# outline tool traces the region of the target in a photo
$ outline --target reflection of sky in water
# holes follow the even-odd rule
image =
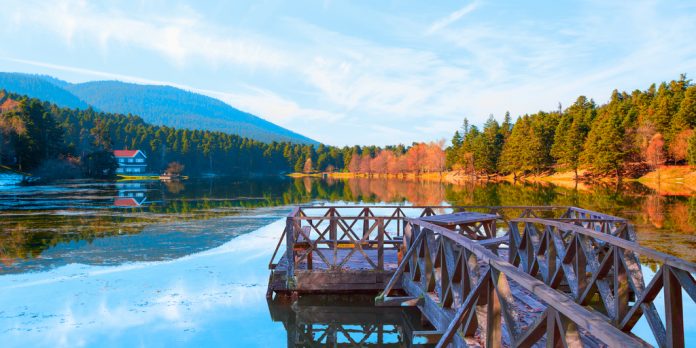
[[[683,309],[684,317],[684,326],[686,347],[696,347],[696,321],[693,316],[696,311],[696,303],[694,303],[686,292],[682,290]],[[652,337],[652,333],[648,324],[644,317],[642,317],[633,329],[633,333],[634,333],[654,346],[658,346],[656,342]],[[664,324],[665,322],[664,309],[664,291],[661,291],[654,301],[657,310]],[[647,285],[656,273],[648,267],[642,265],[642,269],[646,284]]]
[[[265,298],[268,276],[267,263],[284,225],[283,219],[248,234],[280,214],[274,213],[240,225],[233,217],[181,223],[177,227],[152,225],[141,235],[103,238],[87,245],[83,241],[60,244],[44,252],[43,258],[64,258],[69,264],[50,271],[0,276],[0,339],[3,347],[22,346],[231,346],[286,346],[286,333],[282,324],[271,320]],[[133,262],[133,260],[150,260],[147,252],[157,251],[149,238],[160,239],[165,235],[169,241],[168,249],[187,248],[179,256],[215,247],[170,261],[156,262]],[[222,241],[216,238],[211,243],[221,241],[212,245],[203,243],[199,249],[186,247],[193,235],[201,243],[199,230],[221,228],[235,230],[225,238],[241,235],[219,246]],[[696,321],[690,318],[696,307],[688,295],[683,293],[687,346],[696,344]],[[84,264],[106,251],[113,258],[114,244],[123,246],[121,262],[127,262],[117,266],[90,266]],[[653,344],[649,327],[643,317],[632,331]],[[664,296],[662,291],[654,301],[659,313],[664,317]],[[648,267],[642,267],[647,284],[654,274]],[[376,208],[376,214],[392,212]],[[337,205],[351,203],[337,201]],[[160,230],[171,227],[172,231]]]
[[[213,248],[221,245],[240,234],[246,233],[274,221],[288,209],[259,209],[252,211],[248,211],[241,215],[229,216],[214,219],[185,221],[162,224],[153,224],[144,227],[141,232],[133,234],[116,234],[88,240],[82,239],[58,243],[43,251],[40,257],[21,259],[0,269],[0,274],[47,270],[68,264],[105,265],[116,265],[126,262],[169,260]]]
[[[247,235],[242,235],[219,247],[171,261],[131,263],[113,267],[98,267],[72,264],[47,272],[0,276],[0,333],[4,347],[15,346],[199,346],[231,345],[238,346],[280,346],[286,344],[285,331],[281,323],[274,323],[270,320],[265,295],[268,274],[265,267],[284,223],[282,219]]]

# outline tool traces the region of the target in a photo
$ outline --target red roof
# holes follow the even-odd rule
[[[133,198],[116,198],[114,202],[114,206],[125,207],[133,207],[140,206],[140,204]]]
[[[141,152],[138,150],[114,150],[113,152],[115,157],[135,157],[138,152]]]

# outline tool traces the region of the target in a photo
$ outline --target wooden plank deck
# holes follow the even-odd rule
[[[398,249],[384,249],[384,270],[375,270],[362,253],[349,248],[340,248],[334,253],[333,249],[319,247],[319,251],[312,251],[312,268],[308,268],[308,256],[295,266],[295,273],[294,282],[297,286],[292,290],[299,293],[331,293],[359,291],[376,292],[381,291],[394,273],[398,266]],[[286,255],[283,255],[272,273],[269,287],[272,291],[281,293],[287,291],[287,279],[288,261]],[[320,252],[334,264],[334,256],[339,261],[348,258],[345,264],[339,269],[332,269],[318,256]],[[365,253],[375,265],[378,259],[378,249],[364,249]]]

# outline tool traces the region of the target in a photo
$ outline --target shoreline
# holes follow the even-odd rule
[[[570,171],[538,175],[529,175],[515,178],[511,175],[504,176],[494,175],[487,177],[473,177],[460,171],[452,171],[421,173],[383,174],[370,174],[346,172],[320,173],[293,173],[286,175],[293,178],[302,178],[307,177],[341,179],[365,178],[386,179],[397,179],[415,181],[437,181],[460,185],[473,182],[514,182],[550,184],[567,188],[576,188],[580,190],[588,190],[595,184],[615,183],[616,179],[612,177],[600,177],[589,180],[583,175],[588,171],[581,170],[577,172],[579,177],[576,181],[574,172]],[[661,193],[676,195],[691,195],[696,194],[696,170],[687,165],[682,166],[662,166],[638,178],[621,178],[625,182],[638,182]]]

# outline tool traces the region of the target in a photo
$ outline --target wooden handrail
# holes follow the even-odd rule
[[[532,218],[519,218],[510,220],[510,223],[534,223],[543,225],[552,226],[564,231],[570,231],[590,237],[638,254],[688,272],[692,273],[696,273],[696,264],[649,248],[644,247],[635,242],[602,233],[575,225],[546,219]]]
[[[696,282],[693,276],[696,271],[696,264],[673,256],[641,246],[636,242],[571,224],[546,219],[523,218],[510,220],[509,262],[532,274],[539,274],[546,284],[560,291],[561,280],[566,282],[572,298],[581,305],[587,305],[592,298],[598,297],[601,301],[595,306],[603,306],[608,320],[622,331],[630,332],[641,317],[645,318],[658,345],[662,347],[683,347],[685,343],[682,289],[688,294],[692,301],[696,302]],[[638,255],[663,263],[646,287]],[[663,288],[666,325],[662,322],[654,301]],[[626,232],[632,232],[633,226],[627,223],[623,227]],[[629,297],[631,291],[635,296],[635,302],[631,304]],[[524,224],[524,229],[520,231],[518,224]],[[542,231],[536,226],[543,226]]]
[[[280,239],[285,238],[287,258],[301,263],[307,256],[296,258],[294,247],[299,228],[308,223],[310,227],[310,234],[316,234],[317,238],[308,252],[318,253],[319,259],[323,261],[330,259],[316,248],[320,245],[333,246],[334,261],[337,255],[335,250],[339,244],[353,243],[359,254],[365,254],[363,248],[357,245],[362,238],[355,232],[361,228],[355,224],[361,222],[363,234],[370,234],[381,219],[385,231],[384,242],[380,245],[393,245],[394,231],[386,231],[389,226],[393,228],[392,221],[396,224],[396,236],[400,236],[402,232],[401,222],[405,222],[406,212],[414,210],[419,211],[420,216],[436,214],[437,209],[450,209],[455,211],[484,210],[498,214],[501,221],[505,221],[504,212],[508,210],[522,210],[522,216],[536,216],[535,212],[559,211],[559,219],[568,216],[569,212],[603,217],[603,221],[623,222],[618,218],[569,206],[486,206],[482,205],[462,206],[450,206],[446,205],[430,206],[412,206],[400,205],[366,206],[361,205],[349,206],[324,205],[324,206],[302,205],[294,207],[287,217],[293,223],[287,222],[287,226],[292,226],[295,234],[289,235],[285,234],[287,227]],[[268,268],[274,267],[273,262],[282,242],[278,242]],[[350,216],[340,215],[347,210],[351,212]],[[378,217],[374,210],[383,211]],[[319,210],[323,214],[309,214]],[[378,241],[379,237],[371,240]],[[570,219],[571,220],[580,221],[580,219]],[[336,266],[328,263],[327,266]]]
[[[452,320],[444,331],[438,346],[445,346],[451,343],[457,329],[464,328],[464,334],[471,334],[476,330],[466,318],[470,318],[476,310],[476,304],[482,301],[488,301],[488,323],[485,327],[487,345],[499,346],[502,340],[500,315],[504,315],[509,337],[514,341],[509,344],[519,343],[518,339],[527,343],[536,342],[544,336],[546,325],[555,325],[566,320],[572,324],[570,329],[559,329],[563,337],[547,337],[547,340],[568,340],[578,334],[573,325],[582,328],[610,346],[637,347],[649,346],[647,343],[628,335],[606,322],[604,317],[575,303],[571,299],[509,263],[476,242],[448,229],[417,219],[406,219],[417,234],[413,240],[406,257],[380,297],[383,299],[388,296],[395,280],[404,277],[403,273],[408,266],[413,274],[415,266],[421,269],[417,272],[425,282],[425,289],[420,289],[425,293],[431,290],[438,292],[435,297],[441,302],[436,306],[454,306],[453,300],[448,300],[453,286],[466,286],[469,291],[460,292],[467,296],[461,302]],[[541,326],[527,329],[533,334],[526,334],[514,328],[515,324],[506,299],[510,297],[508,280],[516,283],[543,301],[547,306]],[[452,246],[462,247],[465,254],[475,256],[475,261],[469,262],[470,267],[466,268],[467,278],[478,279],[475,285],[455,282],[452,277],[462,266],[458,266],[464,256],[457,257],[446,252],[454,253]],[[481,262],[490,267],[484,274],[477,274],[471,267],[478,268]],[[424,257],[430,260],[433,256],[429,250],[438,250],[432,261],[413,261]],[[427,279],[436,279],[442,283],[439,287],[431,283]],[[440,236],[439,242],[433,237],[428,238],[425,234],[436,234]],[[414,254],[414,250],[421,250],[421,255]],[[430,243],[444,243],[437,246]],[[451,242],[449,248],[444,245]],[[436,277],[435,272],[442,273]],[[436,269],[436,263],[440,268]]]

